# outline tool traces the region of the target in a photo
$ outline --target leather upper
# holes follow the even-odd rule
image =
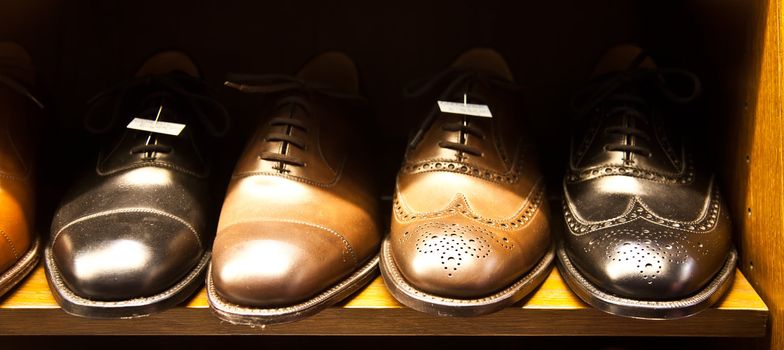
[[[35,201],[32,175],[33,167],[32,161],[33,157],[32,133],[31,126],[27,124],[31,117],[39,113],[37,106],[25,96],[0,82],[0,209],[0,267],[0,274],[14,264],[30,249],[33,238],[32,228],[34,223],[34,211]]]
[[[562,184],[565,196],[563,211],[568,230],[564,238],[564,246],[570,259],[589,281],[606,292],[622,297],[643,300],[675,300],[694,294],[704,287],[723,266],[731,247],[731,224],[715,178],[696,161],[673,123],[681,118],[689,118],[678,107],[664,97],[654,74],[614,72],[609,75],[632,74],[637,77],[619,84],[582,119],[572,141],[569,169]]]
[[[397,178],[390,238],[392,256],[402,275],[415,288],[444,297],[473,298],[485,296],[504,288],[519,279],[536,264],[549,248],[551,243],[544,191],[544,182],[538,168],[536,158],[522,122],[523,113],[519,93],[508,86],[512,83],[488,72],[457,71],[444,79],[445,83],[435,87],[433,92],[421,97],[415,110],[424,117],[434,113],[420,131],[421,138],[410,145]],[[489,105],[493,118],[469,117],[464,120],[462,115],[441,113],[434,107],[436,100],[462,102],[465,92],[469,102]],[[464,144],[474,149],[468,152],[445,147],[444,141]]]
[[[381,238],[378,217],[377,194],[368,172],[368,165],[358,154],[364,153],[358,135],[353,135],[352,122],[366,117],[363,110],[350,101],[332,97],[307,89],[277,93],[267,108],[261,112],[260,124],[237,164],[222,209],[213,250],[212,277],[216,291],[227,300],[241,305],[265,307],[295,304],[305,300],[324,290],[357,269],[377,253]],[[300,165],[265,159],[262,154],[285,154],[304,163]],[[302,147],[272,137],[281,134],[288,135],[303,142]],[[280,118],[295,119],[282,124],[275,122]]]
[[[208,135],[196,113],[206,113],[190,106],[181,93],[166,87],[184,78],[181,88],[196,94],[203,94],[194,79],[178,73],[153,77],[112,103],[127,105],[118,115],[99,115],[100,119],[116,119],[94,164],[70,190],[55,214],[51,228],[53,257],[65,283],[76,295],[95,300],[121,300],[155,295],[173,286],[195,266],[208,248],[212,227],[208,177],[210,170],[204,154]],[[123,128],[134,116],[153,120],[162,106],[158,121],[186,124],[185,129],[177,136],[158,134]]]

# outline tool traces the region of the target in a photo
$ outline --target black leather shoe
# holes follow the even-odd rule
[[[156,55],[147,61],[135,78],[97,96],[92,102],[86,118],[86,128],[104,135],[103,147],[89,173],[74,186],[57,211],[52,224],[50,244],[46,248],[46,273],[55,296],[66,313],[90,317],[129,317],[145,315],[183,301],[201,285],[210,256],[208,247],[214,227],[213,208],[208,187],[210,172],[205,146],[212,138],[225,132],[228,121],[224,108],[205,94],[206,88],[191,60],[181,53],[169,52]],[[148,119],[147,126],[154,124],[155,132],[126,128],[134,118]],[[161,126],[173,126],[166,122],[186,125],[178,135],[165,133]]]
[[[572,141],[569,167],[563,185],[565,194],[563,210],[566,228],[558,254],[562,274],[568,284],[579,297],[596,308],[618,315],[641,318],[666,319],[689,316],[710,306],[729,288],[734,274],[736,254],[731,242],[731,224],[714,176],[703,169],[689,152],[684,139],[676,133],[678,124],[685,118],[682,105],[694,99],[700,91],[699,79],[685,71],[658,68],[638,47],[624,46],[611,50],[600,63],[592,83],[574,99],[579,110],[578,131]]]

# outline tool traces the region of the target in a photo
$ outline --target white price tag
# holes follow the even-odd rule
[[[443,101],[437,101],[440,111],[444,113],[448,113],[466,115],[490,118],[492,117],[491,111],[487,105],[477,104],[472,104],[455,102]]]
[[[139,118],[134,118],[127,126],[128,129],[140,130],[154,133],[178,136],[186,126],[185,124],[158,121]]]

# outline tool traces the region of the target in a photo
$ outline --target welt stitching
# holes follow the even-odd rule
[[[324,226],[316,224],[301,221],[297,220],[285,219],[272,219],[261,218],[252,221],[250,220],[239,221],[232,224],[233,225],[241,224],[246,223],[252,223],[260,221],[273,222],[278,222],[291,223],[303,225],[317,228],[328,232],[332,234],[342,241],[346,249],[352,257],[355,265],[359,263],[359,261],[353,248],[349,241],[345,237],[345,236],[336,231]],[[230,225],[225,227],[232,226]]]
[[[170,163],[159,161],[161,162],[156,161],[156,162],[143,163],[139,163],[133,164],[123,167],[118,168],[114,170],[106,172],[102,171],[100,164],[96,167],[96,171],[99,175],[104,176],[113,174],[121,171],[134,169],[148,166],[157,167],[167,168],[182,172],[189,175],[199,178],[207,178],[206,172],[205,174],[200,174],[178,166]]]
[[[19,259],[21,257],[20,256],[17,251],[13,242],[7,234],[1,229],[0,228],[0,233],[5,239],[8,242],[13,255],[14,255],[15,259]]]
[[[698,219],[691,221],[683,221],[666,219],[658,215],[642,202],[639,197],[634,196],[627,211],[615,218],[603,221],[591,222],[579,217],[574,209],[569,202],[567,192],[565,200],[566,204],[564,209],[566,214],[571,215],[578,224],[584,227],[599,224],[605,228],[618,226],[625,223],[637,220],[644,220],[658,226],[666,227],[670,229],[694,233],[705,233],[712,232],[719,224],[718,219],[721,215],[722,206],[720,204],[718,189],[713,186],[713,178],[711,178],[708,194],[706,197],[706,204]],[[643,215],[639,215],[624,222],[613,223],[618,218],[623,218],[628,216],[638,204],[644,211],[652,217],[649,218]],[[567,225],[570,232],[575,235],[584,235],[599,229],[589,229],[586,232],[576,231],[571,224]],[[689,227],[699,225],[706,226],[698,229]],[[711,210],[714,205],[719,206],[712,213]],[[710,223],[710,220],[715,215],[714,223]],[[678,224],[684,227],[676,227],[671,224]],[[706,222],[710,225],[701,225]]]
[[[118,209],[101,212],[84,216],[70,222],[59,229],[55,234],[52,240],[52,245],[62,232],[69,227],[80,222],[103,216],[121,213],[149,213],[162,215],[179,222],[188,228],[192,232],[195,237],[200,249],[203,249],[201,239],[194,227],[182,219],[176,216],[159,210],[144,208],[128,208],[124,209]]]
[[[686,160],[681,168],[678,172],[672,172],[662,171],[655,169],[647,167],[637,166],[624,166],[630,168],[635,168],[649,172],[673,177],[683,177],[686,172],[686,163],[693,163],[692,157],[687,156]],[[572,172],[578,173],[585,170],[595,168],[614,167],[618,167],[618,164],[610,163],[604,163],[588,167],[579,168],[573,167],[569,170]]]
[[[540,184],[543,180],[540,178],[531,189],[517,212],[509,217],[500,219],[491,219],[476,215],[474,210],[466,198],[462,193],[458,193],[445,209],[441,210],[415,214],[426,219],[432,217],[440,217],[444,218],[453,216],[462,215],[483,225],[488,225],[487,220],[494,223],[488,226],[494,226],[499,223],[504,223],[512,221],[521,216],[531,204],[533,198],[543,194],[544,186]],[[403,199],[398,195],[396,195],[396,202],[409,214],[413,211]],[[463,214],[458,209],[454,212],[449,211],[458,203],[466,205],[467,210],[467,214]],[[541,205],[537,205],[529,216],[529,219],[522,227],[526,226],[540,210]],[[510,228],[499,227],[498,229],[505,231],[513,231],[519,228],[510,227]],[[394,215],[397,222],[404,222],[396,210]],[[397,191],[399,194],[399,187]]]
[[[514,175],[516,172],[514,167],[505,172],[501,172],[492,170],[488,168],[466,164],[462,162],[456,161],[454,159],[440,158],[433,158],[415,162],[405,162],[403,169],[406,166],[436,162],[461,163],[465,164],[467,166],[474,167],[481,170],[483,172],[489,172],[506,175]],[[445,170],[443,169],[437,169],[440,170]]]

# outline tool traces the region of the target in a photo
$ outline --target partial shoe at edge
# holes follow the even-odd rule
[[[34,84],[35,76],[31,58],[24,48],[13,42],[0,42],[0,296],[6,293],[24,278],[36,265],[39,259],[40,241],[33,231],[35,202],[34,175],[34,127],[32,122],[38,118],[41,113],[41,104],[32,94],[30,90]]]

